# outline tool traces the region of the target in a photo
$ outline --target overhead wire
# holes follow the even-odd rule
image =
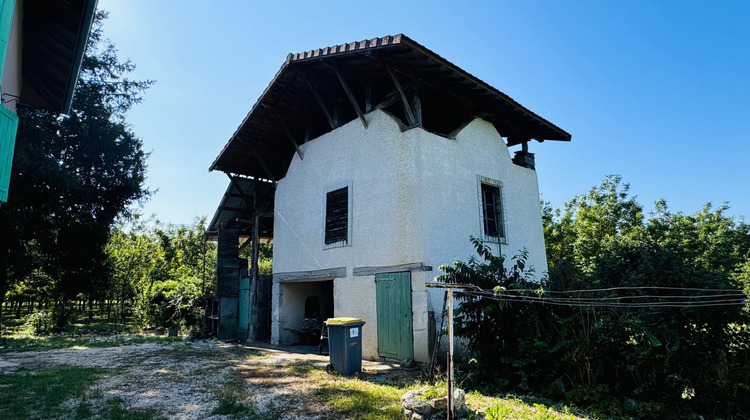
[[[529,296],[508,293],[508,290],[501,290],[497,292],[484,290],[479,291],[465,290],[457,293],[468,296],[493,299],[497,301],[527,303],[537,303],[573,307],[608,307],[631,308],[687,308],[733,306],[740,306],[748,304],[748,296],[744,293],[734,290],[729,293],[706,295],[690,295],[686,296],[670,295],[650,295],[610,297],[563,297]],[[663,300],[621,302],[620,299],[661,299]],[[688,290],[688,288],[670,288],[674,290]],[[533,293],[533,290],[518,290],[524,292]],[[730,291],[724,288],[723,291]]]

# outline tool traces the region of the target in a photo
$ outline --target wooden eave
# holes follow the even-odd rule
[[[241,237],[251,237],[256,215],[260,216],[259,225],[259,237],[266,239],[273,238],[273,218],[275,191],[273,183],[266,181],[255,180],[233,176],[215,212],[204,233],[204,240],[216,240],[219,228],[229,222],[238,224]]]
[[[97,5],[97,0],[62,0],[58,1],[38,0],[24,0],[23,7],[22,88],[21,95],[27,102],[54,112],[69,113],[75,87],[78,77]]]
[[[397,35],[329,47],[290,55],[212,164],[209,169],[253,177],[275,180],[283,178],[294,154],[301,155],[298,145],[333,130],[328,117],[336,114],[339,126],[360,117],[358,110],[366,112],[381,105],[398,117],[407,117],[414,103],[404,108],[402,97],[394,84],[394,77],[410,100],[418,95],[424,120],[417,123],[426,130],[445,135],[471,118],[480,117],[494,124],[500,134],[508,139],[509,146],[533,140],[549,140],[570,141],[570,134],[532,112],[508,96],[403,35]],[[372,99],[368,104],[367,91]]]

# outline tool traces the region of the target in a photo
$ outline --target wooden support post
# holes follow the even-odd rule
[[[304,156],[298,144],[294,138],[292,134],[285,123],[281,115],[277,111],[275,113],[282,127],[283,128],[288,139],[292,144],[301,160],[303,160]]]
[[[258,271],[259,249],[259,230],[260,216],[256,214],[254,218],[251,257],[252,261],[251,276],[251,293],[252,299],[250,303],[251,312],[250,325],[251,323],[250,334],[250,338],[254,341],[258,340],[258,299]]]
[[[228,176],[233,187],[237,190],[238,194],[243,200],[248,207],[252,206],[253,199],[246,194],[242,189],[235,177],[227,173],[227,177]],[[253,183],[253,196],[255,193],[255,186]]]
[[[422,127],[422,109],[421,102],[418,91],[415,91],[413,95],[413,101],[415,117],[415,124],[420,127]]]
[[[331,67],[339,80],[344,90],[354,109],[362,123],[365,128],[367,128],[367,122],[362,111],[361,110],[348,84],[339,71],[335,68]]]
[[[249,143],[248,142],[247,146],[256,158],[266,173],[269,177],[274,183],[277,182],[271,171],[267,166],[260,155],[258,153],[253,146]]]
[[[336,102],[334,106],[333,120],[334,122],[335,127],[339,127],[341,124],[342,101],[339,97]]]
[[[398,91],[402,101],[405,113],[406,113],[407,119],[410,125],[411,126],[415,125],[416,120],[409,104],[407,98],[403,89],[401,85],[396,76],[392,70],[390,66],[386,65],[386,68],[392,79]]]
[[[454,382],[453,357],[454,352],[453,333],[453,288],[447,288],[448,314],[448,335],[449,347],[447,373],[448,378],[447,391],[447,416],[448,420],[454,420],[454,414],[453,400]]]
[[[372,109],[372,91],[371,84],[367,83],[365,87],[365,112],[368,113],[373,110]]]
[[[330,114],[317,90],[314,88],[306,74],[303,74],[306,83],[308,87],[312,93],[316,101],[323,112],[332,130],[338,127],[334,124],[334,120]]]
[[[448,342],[449,348],[447,356],[447,418],[450,420],[455,420],[455,410],[453,396],[455,385],[453,359],[454,352],[453,331],[453,289],[473,289],[478,287],[471,284],[458,284],[436,283],[426,283],[425,287],[437,287],[447,289],[446,298],[448,309]]]

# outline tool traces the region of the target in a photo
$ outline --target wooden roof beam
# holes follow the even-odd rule
[[[285,133],[287,138],[292,144],[301,160],[304,160],[304,155],[294,137],[288,128],[281,115],[277,111],[275,113]]]
[[[230,179],[230,183],[231,183],[234,189],[236,189],[239,194],[245,203],[249,206],[254,206],[254,199],[246,194],[240,185],[236,178],[227,173],[227,175]],[[255,183],[253,183],[253,190],[255,190]],[[255,193],[252,194],[255,195]]]
[[[398,79],[389,65],[385,64],[385,66],[395,85],[401,98],[406,115],[410,126],[414,126],[416,124],[416,120],[414,114],[408,101],[404,91]]]
[[[365,128],[367,128],[367,122],[362,111],[359,106],[348,84],[339,71],[335,67],[329,66],[334,72],[339,80],[344,90],[354,109],[362,123]]]
[[[302,74],[304,75],[304,79],[309,89],[313,95],[316,101],[323,112],[332,130],[333,129],[337,128],[334,123],[333,119],[321,97],[316,89],[314,88],[306,74]]]
[[[270,179],[275,183],[277,182],[276,178],[274,177],[272,172],[268,167],[262,158],[256,150],[252,145],[252,144],[248,142],[247,146],[258,161],[258,162],[264,170]]]

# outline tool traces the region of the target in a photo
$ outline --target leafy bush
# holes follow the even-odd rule
[[[52,315],[50,312],[42,310],[37,310],[27,316],[24,325],[24,329],[35,335],[47,335],[53,333],[55,329],[55,323]]]
[[[625,412],[648,417],[681,418],[693,412],[723,417],[750,412],[750,312],[735,299],[732,305],[690,306],[691,302],[711,302],[705,296],[723,291],[736,294],[745,286],[747,259],[735,256],[750,253],[750,235],[745,224],[734,225],[706,209],[701,217],[662,216],[658,230],[655,222],[643,226],[638,204],[617,190],[617,184],[607,186],[617,196],[609,200],[605,188],[578,202],[581,220],[568,220],[547,230],[570,235],[552,246],[558,258],[540,283],[532,281],[523,251],[507,265],[504,256],[494,256],[479,240],[471,238],[479,256],[441,269],[445,272],[440,281],[476,285],[486,291],[495,291],[489,295],[470,292],[457,295],[462,304],[456,312],[457,334],[467,339],[477,363],[470,363],[468,385],[476,387],[533,390],[591,406],[595,413],[618,416]],[[639,302],[647,295],[646,303],[673,300],[682,302],[674,307],[639,305],[628,307],[601,304],[605,302]],[[711,248],[696,244],[690,223],[699,224],[700,237],[717,245]],[[718,262],[717,246],[729,256]],[[558,381],[563,383],[565,393],[551,385]],[[618,221],[618,214],[632,218],[628,223]],[[627,400],[639,402],[625,410]],[[584,241],[571,232],[589,236]],[[601,207],[622,207],[617,211]],[[727,269],[737,263],[738,270]],[[608,223],[594,223],[601,218]]]

